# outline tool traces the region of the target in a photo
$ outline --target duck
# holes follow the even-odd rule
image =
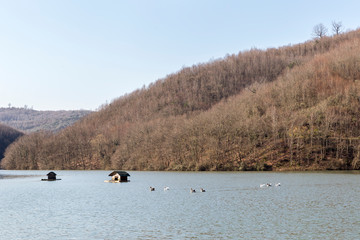
[[[206,192],[205,189],[201,188],[200,189],[201,192]]]
[[[281,186],[281,183],[276,183],[275,186],[277,187]]]
[[[150,186],[150,188],[149,186],[150,191],[155,191],[155,188]]]
[[[196,192],[195,189],[190,188],[190,193],[195,193]]]
[[[260,184],[260,188],[269,187],[273,186],[272,185],[272,183],[267,183],[265,184]]]
[[[170,190],[170,188],[168,187],[164,187],[164,191]]]

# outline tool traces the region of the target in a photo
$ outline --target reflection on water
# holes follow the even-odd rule
[[[15,178],[1,178],[0,183],[0,203],[2,208],[0,221],[1,235],[4,239],[47,239],[52,237],[57,239],[240,239],[356,239],[360,234],[360,200],[359,174],[339,172],[335,173],[272,173],[240,172],[233,173],[155,172],[130,172],[130,183],[104,183],[111,171],[55,171],[63,181],[45,182],[39,181],[47,175],[46,171],[1,171],[0,175],[22,176]],[[260,188],[259,184],[269,182],[281,182],[281,187]],[[154,186],[157,190],[149,192],[149,186]],[[196,189],[197,193],[190,193],[190,188]],[[207,192],[199,192],[200,188],[204,188]],[[166,186],[170,187],[168,191],[162,190]]]
[[[17,172],[13,173],[15,172],[13,171],[10,172],[14,174],[0,174],[0,179],[16,178],[24,178],[31,177],[40,176],[38,175],[31,175],[27,174],[19,175],[15,173]],[[2,171],[0,170],[2,172],[11,173],[8,171]]]

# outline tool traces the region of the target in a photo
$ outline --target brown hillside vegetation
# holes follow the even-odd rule
[[[301,44],[263,51],[255,49],[226,57],[206,64],[195,65],[168,76],[147,87],[120,98],[72,126],[54,134],[43,132],[28,135],[21,138],[7,149],[2,166],[7,169],[111,169],[154,170],[256,170],[313,169],[360,169],[359,118],[360,98],[360,30],[348,33],[332,37],[326,37]]]
[[[10,127],[0,124],[0,160],[4,157],[4,153],[6,148],[19,137],[23,135],[24,134]]]

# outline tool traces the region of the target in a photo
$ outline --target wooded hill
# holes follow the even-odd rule
[[[10,126],[14,128],[28,133],[43,130],[49,131],[56,132],[62,129],[71,125],[85,116],[92,112],[86,110],[68,111],[39,111],[27,108],[19,108],[11,107],[9,108],[0,108],[0,123],[4,123],[5,125]]]
[[[140,170],[288,170],[359,169],[360,134],[360,30],[331,37],[325,37],[300,44],[264,50],[254,49],[225,57],[208,63],[188,67],[157,81],[149,86],[119,98],[103,108],[71,126],[57,133],[39,132],[22,137],[7,149],[2,165],[5,169],[117,169]]]
[[[2,124],[0,124],[0,160],[3,158],[4,154],[6,148],[19,137],[23,135],[21,132],[9,127]]]

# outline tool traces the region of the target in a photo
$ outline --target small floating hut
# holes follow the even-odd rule
[[[112,179],[111,180],[107,180],[104,182],[128,182],[129,180],[128,181],[128,176],[131,176],[125,171],[114,171],[108,175],[112,177]]]
[[[54,172],[49,172],[47,175],[48,178],[46,179],[40,179],[43,181],[53,181],[60,180],[62,179],[57,179],[56,176],[57,174]]]

